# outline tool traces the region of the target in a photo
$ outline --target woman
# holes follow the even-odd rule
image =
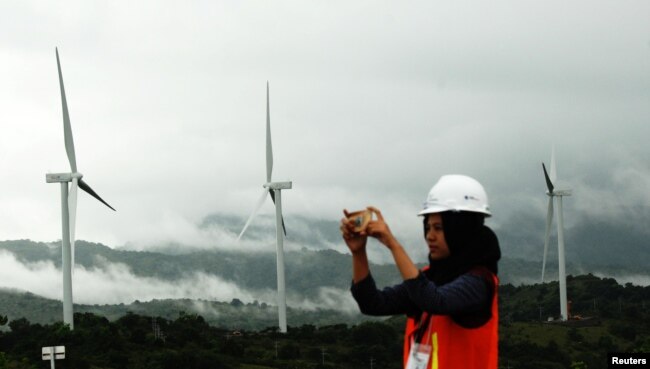
[[[491,215],[486,194],[481,184],[472,178],[461,175],[445,175],[433,186],[419,215],[423,216],[424,235],[428,248],[429,266],[419,270],[413,263],[402,246],[393,235],[379,210],[372,207],[367,208],[375,214],[377,219],[369,222],[364,230],[355,233],[355,219],[349,219],[348,212],[344,209],[345,218],[341,220],[342,235],[353,256],[353,282],[351,291],[362,313],[370,315],[386,315],[407,314],[404,348],[404,368],[497,368],[498,349],[497,268],[500,252],[497,237],[484,223],[484,218]],[[396,286],[378,290],[370,273],[366,251],[367,236],[375,238],[389,249],[404,281]]]

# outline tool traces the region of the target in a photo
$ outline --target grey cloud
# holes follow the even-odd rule
[[[198,249],[232,246],[238,230],[220,226],[197,227],[207,215],[216,213],[245,218],[251,211],[264,183],[264,86],[270,80],[276,179],[294,180],[294,188],[283,196],[285,213],[338,222],[342,209],[378,205],[390,219],[391,227],[415,257],[422,246],[419,219],[414,216],[431,185],[444,173],[461,172],[477,177],[487,188],[495,214],[489,224],[519,243],[537,244],[543,232],[546,195],[539,163],[549,160],[551,146],[555,143],[560,182],[575,191],[565,204],[566,225],[577,230],[605,221],[614,229],[650,222],[648,193],[650,120],[647,15],[650,9],[647,1],[608,2],[598,1],[527,3],[507,1],[494,4],[418,2],[397,6],[389,2],[361,2],[320,5],[285,0],[271,4],[231,2],[204,3],[147,2],[127,5],[74,2],[63,11],[56,7],[28,1],[0,5],[6,22],[0,22],[0,54],[1,103],[0,168],[9,179],[0,185],[0,239],[52,240],[60,237],[59,188],[43,183],[44,172],[66,170],[54,52],[56,45],[61,53],[79,165],[95,189],[119,210],[113,215],[86,197],[79,199],[78,237],[119,247],[146,249],[166,244]],[[267,235],[243,241],[247,249],[261,251],[274,242],[272,227]],[[323,234],[314,234],[335,250],[344,251],[341,244]],[[374,260],[390,260],[380,246],[373,245]],[[297,222],[294,232],[307,237],[310,230]],[[266,204],[261,214],[272,214],[271,204]]]

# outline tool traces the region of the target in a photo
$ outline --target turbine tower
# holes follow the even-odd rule
[[[286,231],[282,214],[281,190],[286,189],[292,189],[292,181],[278,182],[272,182],[272,175],[273,161],[271,135],[270,120],[269,95],[269,85],[267,81],[266,135],[266,182],[263,186],[263,192],[257,204],[237,239],[240,240],[242,236],[257,213],[265,201],[267,195],[269,193],[275,205],[276,215],[276,247],[277,275],[278,307],[279,329],[281,333],[287,333],[286,308],[286,297],[284,267],[284,260],[283,241]]]
[[[553,203],[557,198],[558,208],[558,220],[557,224],[558,242],[558,260],[559,280],[561,320],[568,320],[568,315],[566,281],[565,256],[563,211],[562,206],[563,196],[571,196],[571,191],[567,189],[560,190],[555,188],[556,179],[557,179],[554,150],[552,150],[552,154],[550,172],[550,176],[543,162],[542,165],[546,183],[548,190],[546,193],[549,197],[546,226],[545,237],[542,271],[541,281],[544,282],[545,269],[546,265],[546,259],[549,241],[553,215]]]
[[[77,171],[76,159],[70,121],[59,58],[58,49],[56,49],[56,55],[61,97],[62,102],[63,122],[65,147],[71,169],[71,173],[46,173],[46,183],[61,183],[62,231],[62,261],[63,283],[63,322],[69,325],[70,329],[74,329],[73,314],[72,279],[72,270],[74,266],[74,251],[77,197],[77,190],[80,188],[113,210],[116,211],[107,203],[82,179],[83,175]],[[67,183],[71,183],[70,188]]]

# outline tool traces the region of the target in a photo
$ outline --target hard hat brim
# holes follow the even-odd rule
[[[473,209],[465,209],[461,208],[453,209],[448,207],[438,206],[434,206],[423,210],[417,213],[418,216],[422,216],[430,214],[439,213],[447,211],[460,212],[464,211],[467,212],[472,212],[484,214],[487,218],[492,216],[491,212],[487,210]]]
[[[444,212],[454,210],[450,208],[442,206],[431,206],[421,211],[416,215],[421,216],[429,214]]]

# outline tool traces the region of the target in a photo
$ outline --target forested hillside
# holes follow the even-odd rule
[[[275,328],[243,329],[230,329],[210,324],[199,314],[179,312],[172,320],[152,314],[130,312],[113,321],[91,313],[78,313],[75,317],[75,331],[70,331],[60,323],[34,324],[25,319],[12,319],[0,334],[0,368],[39,368],[43,366],[40,356],[40,346],[66,345],[66,359],[57,363],[57,368],[107,369],[112,368],[222,368],[245,369],[296,368],[399,368],[401,357],[401,337],[404,321],[402,316],[385,320],[338,324],[303,324],[290,326],[288,334],[278,334]],[[650,352],[650,288],[618,284],[613,280],[586,275],[568,278],[568,290],[572,305],[572,315],[581,317],[564,324],[546,322],[547,317],[557,315],[557,283],[518,287],[506,284],[500,288],[500,363],[502,367],[521,368],[606,368],[606,353],[611,352]]]
[[[172,320],[176,318],[181,311],[202,316],[208,324],[228,329],[234,329],[257,330],[277,324],[277,307],[260,302],[245,303],[235,298],[229,302],[183,299],[165,299],[144,302],[136,301],[130,304],[100,305],[92,305],[74,304],[75,313],[90,313],[105,317],[110,320],[114,321],[129,313],[160,317]],[[61,320],[62,314],[62,301],[48,299],[29,293],[0,289],[0,314],[7,315],[11,320],[24,318],[33,323],[50,324]],[[377,318],[365,317],[356,312],[348,313],[330,309],[321,309],[307,310],[288,307],[287,314],[288,321],[293,325],[312,324],[316,325],[339,324],[350,324],[363,320],[371,320]]]

